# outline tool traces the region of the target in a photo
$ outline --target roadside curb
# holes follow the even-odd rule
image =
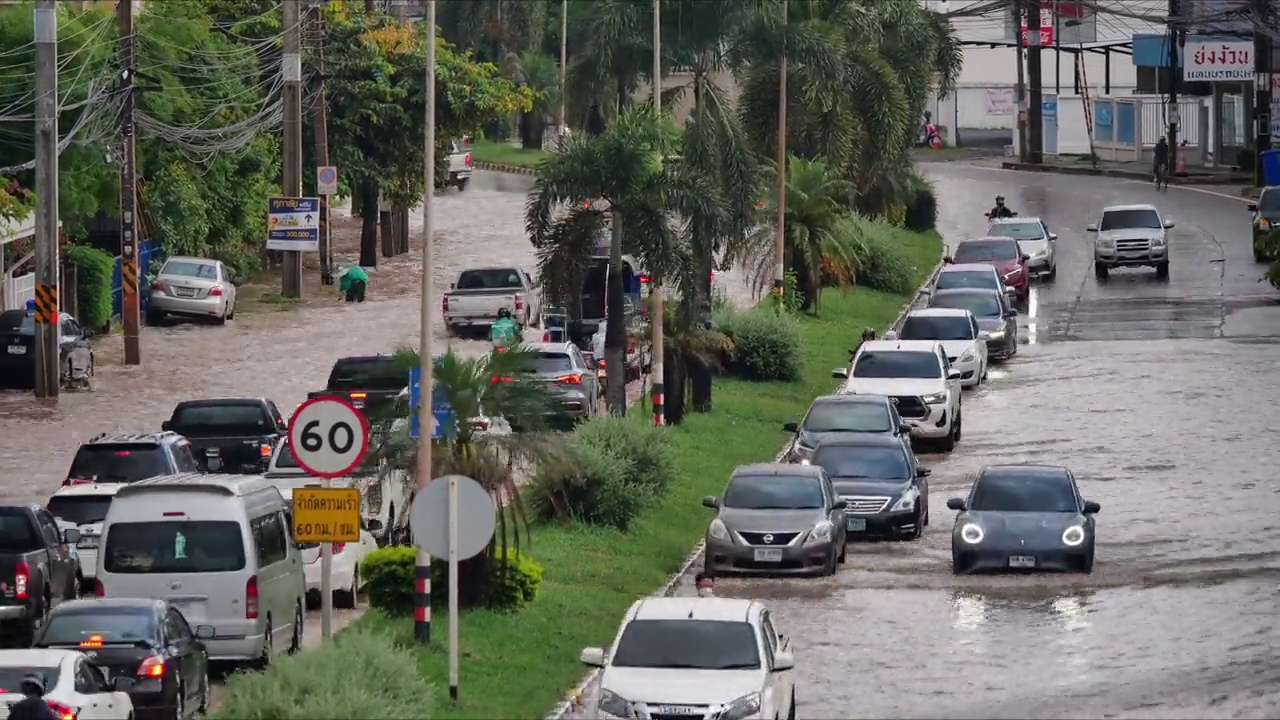
[[[1116,169],[1054,165],[1041,165],[1011,161],[1001,161],[1001,169],[1029,172],[1072,175],[1097,176],[1150,181],[1153,175],[1144,171],[1137,171]],[[1169,177],[1170,184],[1185,185],[1234,185],[1243,182],[1242,178],[1217,175],[1196,175]]]
[[[520,175],[536,175],[538,171],[534,168],[496,163],[491,163],[473,160],[473,168],[481,170]]]
[[[581,699],[590,685],[595,681],[601,669],[595,668],[588,672],[584,678],[570,691],[565,699],[557,703],[549,713],[545,716],[545,720],[563,720],[580,706]],[[648,597],[673,597],[681,581],[701,559],[706,541],[700,539],[679,568],[662,586]],[[899,330],[910,312],[916,309],[922,298],[926,296],[926,289],[932,285],[945,262],[940,258],[925,280],[917,289],[913,297],[905,303],[897,316],[887,329]],[[789,441],[775,455],[774,462],[780,462],[790,449]],[[944,238],[943,254],[946,254],[946,242]],[[843,383],[836,385],[838,390]]]

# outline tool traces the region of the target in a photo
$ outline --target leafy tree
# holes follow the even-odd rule
[[[573,48],[567,73],[567,92],[574,118],[587,123],[589,129],[600,124],[605,117],[619,117],[629,104],[640,81],[652,73],[652,2],[648,0],[600,0],[590,3],[570,3],[570,42]]]

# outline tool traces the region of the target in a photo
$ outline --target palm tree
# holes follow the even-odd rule
[[[574,3],[570,5],[570,43],[573,48],[566,81],[570,111],[573,117],[590,122],[592,116],[619,117],[628,106],[640,80],[652,73],[652,0],[597,0],[590,3]]]
[[[530,88],[535,94],[534,106],[520,115],[520,134],[524,149],[541,150],[546,127],[554,121],[559,107],[561,94],[557,63],[551,58],[536,51],[527,51],[515,57],[512,64],[513,80],[520,86]]]
[[[690,395],[686,383],[693,373],[705,368],[708,374],[720,368],[733,349],[733,342],[723,333],[710,329],[693,315],[694,308],[688,303],[683,302],[666,306],[664,316],[664,409],[665,421],[672,426],[680,424],[686,412],[686,396]]]

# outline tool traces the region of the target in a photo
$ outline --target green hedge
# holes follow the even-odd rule
[[[467,560],[459,565],[460,575],[479,572],[489,574],[488,582],[478,583],[483,589],[479,598],[463,598],[465,607],[481,607],[502,611],[516,610],[535,600],[542,577],[542,567],[531,558],[510,550],[504,558],[488,557]],[[360,569],[372,607],[397,615],[410,613],[414,606],[415,549],[411,547],[396,546],[379,549],[368,555],[362,563]],[[444,559],[432,558],[432,592],[434,601],[441,602],[447,598],[448,564]]]
[[[113,290],[112,286],[116,259],[106,252],[96,248],[78,245],[67,245],[63,251],[66,262],[76,268],[76,296],[78,300],[78,307],[69,310],[83,326],[101,331],[109,328],[113,312]]]
[[[720,309],[713,317],[713,326],[732,340],[735,349],[727,367],[730,374],[752,381],[793,381],[801,374],[801,333],[795,316],[790,312],[763,306],[743,311],[727,307]]]

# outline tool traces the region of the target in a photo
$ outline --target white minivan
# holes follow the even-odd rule
[[[94,587],[98,596],[166,599],[179,608],[207,647],[210,660],[247,662],[261,668],[269,665],[274,647],[281,643],[292,653],[301,649],[304,623],[305,578],[301,551],[291,537],[290,507],[275,486],[259,475],[211,475],[190,473],[152,478],[123,486],[107,510]]]

